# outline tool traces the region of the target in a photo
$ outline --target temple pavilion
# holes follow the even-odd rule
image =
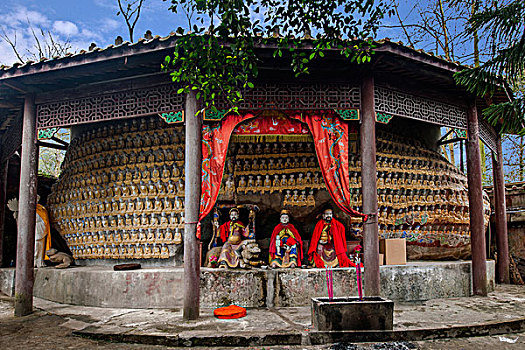
[[[213,221],[227,221],[227,213],[233,206],[240,208],[241,219],[249,223],[262,250],[267,252],[272,227],[277,223],[280,210],[286,208],[307,243],[319,214],[330,205],[347,230],[347,240],[361,241],[364,247],[365,291],[368,295],[379,295],[378,238],[406,238],[408,259],[447,260],[472,258],[473,292],[484,296],[487,292],[485,234],[491,209],[481,187],[480,139],[493,154],[498,246],[501,256],[507,256],[501,139],[496,128],[482,118],[481,110],[489,104],[506,99],[501,93],[491,100],[476,98],[454,83],[453,74],[465,68],[458,63],[387,40],[379,40],[370,64],[353,64],[335,52],[329,52],[324,59],[313,63],[309,76],[293,77],[287,57],[274,57],[271,47],[257,50],[261,63],[254,89],[246,90],[237,114],[223,101],[217,101],[218,110],[197,114],[198,104],[194,94],[183,95],[159,66],[179,37],[172,35],[112,45],[55,58],[0,68],[0,237],[16,234],[5,230],[7,192],[19,192],[19,219],[17,228],[16,277],[17,309],[21,314],[30,310],[33,291],[33,248],[39,147],[67,149],[60,177],[40,201],[48,210],[53,228],[65,241],[79,265],[112,265],[123,262],[140,262],[145,266],[184,266],[185,307],[199,299],[199,270],[214,236]],[[440,146],[455,141],[466,147],[466,169],[458,169],[441,155]],[[508,260],[501,258],[497,267],[499,281],[508,280]],[[71,142],[58,141],[55,135],[60,128],[70,128]],[[452,137],[442,138],[441,127],[448,127]],[[0,261],[6,253],[0,244]]]

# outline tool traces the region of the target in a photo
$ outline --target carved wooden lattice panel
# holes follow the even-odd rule
[[[491,151],[497,154],[497,132],[482,116],[480,111],[478,114],[479,133],[480,137],[486,146],[487,144]]]
[[[269,109],[294,110],[319,109],[350,109],[359,108],[360,100],[360,91],[359,87],[346,84],[267,84],[263,85],[257,85],[252,89],[246,91],[244,95],[245,99],[239,106],[240,109],[254,110]],[[223,100],[218,102],[218,109],[229,109],[228,104]]]
[[[444,126],[466,129],[466,110],[456,106],[398,91],[382,87],[376,86],[375,91],[375,106],[376,112],[381,112],[408,118],[415,119]]]
[[[173,84],[168,84],[150,88],[145,88],[105,94],[72,100],[41,104],[37,106],[37,125],[39,129],[59,126],[61,127],[92,122],[142,116],[168,112],[183,109],[183,95],[177,94],[177,87]]]

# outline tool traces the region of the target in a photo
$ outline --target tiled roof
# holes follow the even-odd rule
[[[24,68],[31,67],[44,66],[52,63],[88,59],[97,57],[101,53],[108,53],[126,48],[147,50],[148,47],[155,48],[159,43],[166,44],[183,35],[172,32],[168,35],[163,37],[157,35],[149,39],[142,38],[133,43],[125,41],[118,45],[114,44],[108,46],[104,48],[100,48],[95,46],[88,50],[81,50],[75,53],[69,53],[61,57],[43,58],[38,61],[27,61],[24,63],[17,62],[10,66],[0,65],[0,80],[5,73],[10,73]],[[468,66],[462,65],[456,61],[449,60],[439,55],[435,55],[431,52],[427,52],[421,49],[416,49],[411,46],[406,46],[400,41],[396,42],[392,41],[388,38],[384,38],[376,41],[379,46],[389,45],[396,48],[410,51],[417,55],[421,55],[434,60],[451,65],[457,69],[465,68]]]

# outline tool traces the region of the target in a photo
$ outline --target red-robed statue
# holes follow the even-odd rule
[[[327,209],[323,212],[322,219],[315,226],[308,253],[308,258],[311,265],[318,268],[329,267],[350,267],[350,261],[346,253],[347,251],[345,232],[344,225],[334,218],[332,209]]]
[[[219,267],[224,268],[228,267],[231,268],[235,268],[239,266],[239,255],[237,252],[240,247],[243,240],[249,238],[249,232],[248,228],[244,226],[242,222],[239,221],[239,210],[233,207],[230,211],[230,221],[226,222],[219,227],[219,233],[220,239],[224,244],[222,247],[218,262]]]
[[[270,253],[269,259],[270,267],[275,268],[292,268],[301,266],[301,261],[303,257],[302,240],[297,230],[293,224],[289,223],[289,214],[287,210],[281,210],[280,222],[274,229],[270,241],[269,253]]]

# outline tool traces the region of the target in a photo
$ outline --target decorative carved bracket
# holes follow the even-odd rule
[[[182,109],[181,111],[177,111],[162,113],[158,115],[168,124],[172,124],[185,122],[184,121],[184,112]]]
[[[44,140],[53,138],[60,128],[59,127],[55,127],[53,128],[39,129],[37,139],[40,140]]]

